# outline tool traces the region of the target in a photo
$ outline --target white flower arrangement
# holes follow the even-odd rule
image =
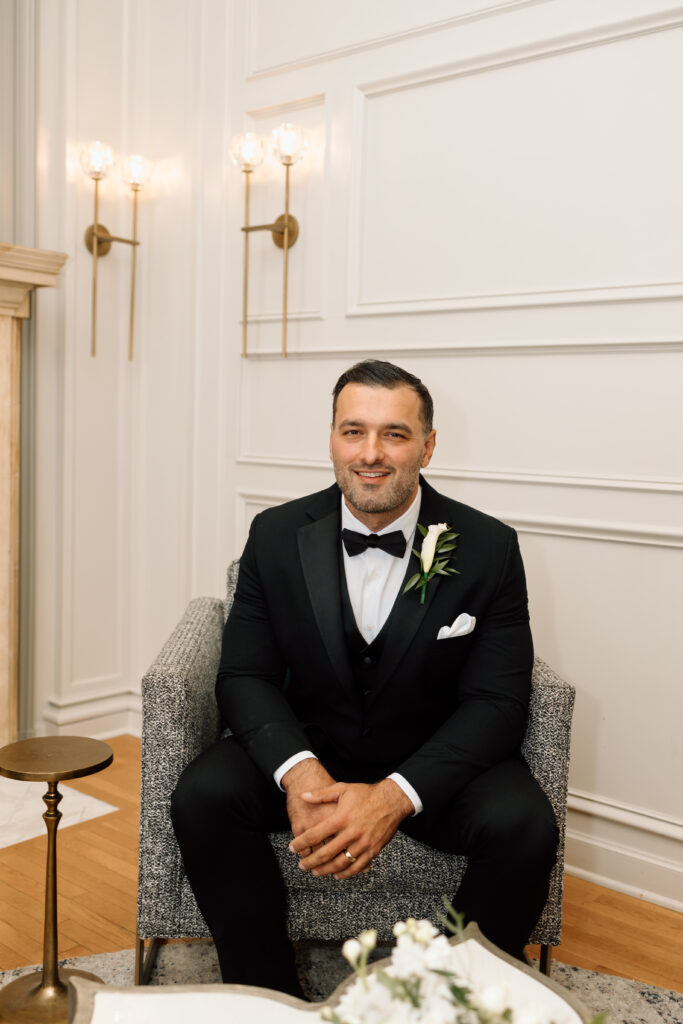
[[[511,1010],[508,990],[503,983],[493,981],[477,986],[465,975],[455,946],[428,921],[410,918],[396,923],[393,930],[397,940],[388,965],[368,970],[369,955],[376,946],[377,934],[374,930],[363,931],[359,936],[344,943],[342,953],[354,969],[356,980],[344,990],[336,1006],[322,1009],[320,1018],[329,1024],[553,1024],[545,1011],[539,1005],[529,1005],[515,1011]],[[449,930],[462,934],[462,918],[449,907]],[[590,1024],[605,1024],[606,1017],[600,1014]]]

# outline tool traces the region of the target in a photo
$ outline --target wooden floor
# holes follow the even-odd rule
[[[134,948],[139,798],[139,740],[127,735],[109,741],[115,753],[113,765],[100,774],[67,784],[117,806],[119,811],[58,832],[59,954],[62,958]],[[601,887],[567,875],[565,888],[563,943],[554,953],[554,958],[567,963],[683,991],[683,915]],[[42,959],[44,889],[46,840],[41,837],[0,850],[0,970],[37,963]]]

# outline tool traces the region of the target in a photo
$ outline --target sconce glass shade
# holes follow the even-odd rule
[[[134,191],[139,191],[151,184],[153,169],[151,162],[138,154],[134,154],[127,157],[120,165],[119,172],[122,182],[128,187]]]
[[[240,168],[243,172],[248,173],[256,169],[264,161],[265,149],[262,139],[250,132],[234,136],[230,149],[230,157],[233,163]]]
[[[284,123],[272,132],[272,150],[283,165],[291,165],[297,163],[303,157],[307,143],[303,130],[294,124]]]
[[[114,165],[115,159],[112,149],[99,141],[95,141],[82,150],[80,156],[80,161],[83,172],[94,180],[98,180],[107,177]]]

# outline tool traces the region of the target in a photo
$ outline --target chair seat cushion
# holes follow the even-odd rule
[[[467,861],[465,857],[441,852],[399,832],[374,860],[370,872],[345,881],[339,881],[333,878],[319,878],[298,868],[298,857],[287,849],[292,833],[279,832],[271,833],[269,838],[278,858],[281,871],[289,891],[320,891],[322,886],[331,884],[335,887],[352,887],[356,891],[370,891],[377,893],[422,893],[439,896],[446,895],[451,896],[456,890],[464,873]]]

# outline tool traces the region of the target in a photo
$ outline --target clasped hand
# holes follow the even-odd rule
[[[313,809],[327,812],[293,838],[289,850],[300,855],[299,868],[310,871],[316,876],[334,875],[337,879],[347,879],[367,870],[371,862],[394,835],[401,821],[414,811],[413,804],[393,780],[386,779],[374,784],[352,783],[336,783],[299,794],[300,799]],[[348,851],[354,861],[347,857],[344,851]]]

